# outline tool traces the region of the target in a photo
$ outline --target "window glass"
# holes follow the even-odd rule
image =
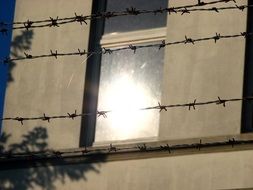
[[[110,18],[111,19],[106,19],[105,24],[105,32],[103,33],[113,33],[130,31],[137,30],[152,28],[164,27],[166,24],[166,18],[167,14],[165,13],[158,13],[160,15],[156,16],[152,15],[154,14],[144,14],[136,16],[134,15],[125,16]],[[128,8],[134,7],[135,8],[139,10],[150,10],[164,8],[168,6],[168,0],[107,0],[107,11],[125,11],[127,7]]]
[[[112,112],[106,114],[106,119],[102,115],[96,119],[95,134],[95,143],[102,143],[116,141],[142,139],[152,139],[158,136],[160,115],[158,110],[139,110],[141,108],[158,105],[161,99],[161,87],[164,57],[164,48],[159,50],[158,47],[146,47],[148,48],[137,49],[135,54],[133,50],[126,50],[115,52],[111,54],[104,54],[101,56],[100,79],[98,90],[98,98],[97,111],[104,111],[111,110]],[[144,45],[148,43],[157,43],[167,35],[163,32],[166,25],[166,13],[158,13],[159,17],[153,14],[146,14],[135,16],[129,16],[115,17],[104,20],[104,34],[112,33],[116,35],[109,35],[101,36],[102,41],[100,41],[102,47],[109,48],[119,48],[125,45]],[[106,6],[106,11],[124,11],[128,8],[134,7],[139,10],[150,10],[163,8],[168,6],[168,0],[108,0]]]
[[[157,105],[161,97],[161,85],[163,66],[164,51],[165,50],[151,47],[150,48],[138,49],[135,54],[130,50],[121,51],[103,55],[102,58],[101,74],[100,79],[98,105],[98,110],[113,110],[113,112],[107,114],[107,118],[99,117],[97,121],[95,139],[96,142],[103,141],[108,141],[155,137],[158,133],[159,119],[159,113],[157,110],[137,111],[140,108]]]

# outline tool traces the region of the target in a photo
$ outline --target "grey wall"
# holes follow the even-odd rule
[[[221,40],[216,43],[214,41],[196,42],[193,46],[192,44],[169,46],[166,49],[166,58],[164,71],[163,92],[163,104],[188,103],[193,102],[195,98],[199,102],[213,100],[218,100],[218,96],[225,99],[230,98],[242,97],[243,91],[243,79],[245,47],[245,39],[242,37],[235,39],[229,39]],[[199,107],[194,111],[188,111],[188,108],[171,109],[167,112],[163,112],[161,116],[160,138],[165,139],[174,139],[204,136],[212,136],[232,134],[239,134],[241,127],[241,102],[228,104],[225,109],[220,105],[203,106]],[[246,31],[246,21],[247,11],[239,11],[227,10],[219,13],[214,12],[197,12],[180,16],[180,14],[172,14],[168,17],[167,38],[167,42],[182,40],[186,37],[194,39],[213,36],[217,33],[222,35],[239,34],[243,31]],[[197,1],[182,1],[170,0],[170,7],[188,4],[193,4]],[[227,6],[234,5],[234,3],[226,3],[219,6]],[[237,1],[237,4],[244,4],[248,1]]]
[[[41,168],[32,168],[28,170],[1,171],[0,176],[0,180],[2,187],[13,186],[20,190],[27,189],[69,189],[91,189],[98,190],[102,189],[107,190],[117,189],[130,190],[137,190],[141,189],[154,190],[158,189],[163,190],[172,189],[170,190],[184,189],[195,190],[199,189],[201,190],[248,188],[253,186],[252,176],[253,174],[253,165],[252,161],[253,151],[238,151],[240,152],[218,153],[202,154],[174,157],[157,158],[141,160],[119,161],[96,164],[89,165],[81,164],[82,165]],[[27,185],[33,185],[31,188]]]
[[[5,110],[4,117],[14,116],[31,117],[41,115],[45,112],[46,115],[61,115],[71,111],[73,114],[76,109],[79,114],[82,109],[84,82],[86,63],[86,57],[77,56],[73,57],[65,57],[28,60],[17,62],[11,71],[13,81],[9,83],[6,93]],[[29,32],[24,32],[15,30],[13,34],[13,44],[12,51],[18,54],[16,56],[24,56],[24,51],[33,55],[49,54],[51,50],[61,52],[70,52],[77,51],[78,48],[87,50],[89,31],[89,25],[81,25],[74,23],[57,28],[44,28],[34,29]],[[20,123],[14,122],[3,122],[3,131],[10,135],[9,143],[19,142],[24,134],[35,127],[40,126],[46,127],[48,131],[48,140],[49,148],[71,148],[79,146],[80,125],[81,121],[79,117],[74,120],[54,120],[49,123],[40,121],[25,122],[22,127]],[[64,0],[54,1],[45,1],[17,0],[16,4],[15,21],[19,21],[49,19],[49,15],[54,18],[58,17],[69,17],[74,16],[74,13],[88,15],[91,10],[91,0],[80,0],[68,1]]]

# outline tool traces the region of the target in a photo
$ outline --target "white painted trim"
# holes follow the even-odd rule
[[[166,27],[162,27],[162,28],[149,29],[145,30],[133,31],[129,32],[113,33],[103,35],[101,40],[100,43],[102,47],[106,48],[110,48],[128,45],[129,44],[136,44],[153,42],[165,40],[166,38]]]

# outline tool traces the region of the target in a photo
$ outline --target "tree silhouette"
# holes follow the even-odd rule
[[[98,167],[99,163],[95,164],[81,164],[75,165],[51,166],[45,165],[41,167],[31,167],[22,169],[2,170],[0,173],[0,190],[22,190],[33,189],[38,186],[43,189],[52,190],[56,188],[54,181],[59,180],[63,183],[65,183],[65,179],[68,178],[75,181],[80,180],[87,180],[85,173],[91,171],[99,173]],[[43,151],[47,150],[48,143],[47,142],[48,134],[46,128],[40,127],[35,127],[33,130],[24,135],[22,141],[19,143],[11,144],[8,149],[8,151],[13,152],[22,152]],[[2,133],[0,140],[0,149],[2,153],[5,151],[4,144],[8,142],[8,140],[11,135],[10,134]],[[100,161],[103,162],[107,159],[105,157],[101,157]]]
[[[34,34],[33,30],[24,30],[23,32],[22,30],[20,34],[15,36],[12,41],[11,44],[11,50],[10,54],[12,58],[19,58],[21,54],[22,56],[24,52],[31,49],[32,41]],[[14,80],[12,73],[13,68],[17,65],[16,64],[14,61],[10,61],[8,64],[8,69],[7,86],[9,82],[13,82]]]

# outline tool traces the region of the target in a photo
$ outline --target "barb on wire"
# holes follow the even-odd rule
[[[75,110],[75,112],[71,114],[69,113],[67,113],[70,119],[71,118],[73,121],[74,119],[74,118],[78,116],[77,114],[77,110]]]
[[[195,111],[196,107],[195,109],[196,102],[196,99],[195,98],[194,102],[188,104],[188,110],[191,110],[191,106]]]
[[[53,27],[51,26],[55,27],[59,27],[58,20],[58,15],[56,19],[55,19],[51,17],[50,16],[51,24],[50,23],[49,27]]]
[[[103,55],[104,54],[112,54],[113,52],[113,50],[104,48],[102,50]],[[91,52],[94,53],[101,53],[99,52]],[[129,49],[131,49],[130,46],[129,44]]]
[[[87,54],[86,50],[83,50],[83,52],[78,48],[79,55],[82,56],[86,54]]]
[[[133,49],[134,55],[136,52],[137,47],[133,45],[129,45],[129,47],[132,51]]]
[[[228,144],[231,144],[232,148],[233,148],[236,143],[236,140],[233,138],[228,140]]]
[[[21,123],[21,125],[23,125],[23,121],[27,119],[20,117],[16,117],[12,119],[15,120]]]
[[[26,30],[29,30],[32,26],[33,22],[31,21],[29,21],[29,18],[25,23],[24,21],[24,26]]]
[[[166,106],[163,106],[159,103],[161,102],[158,102],[158,106],[160,110],[159,112],[162,112],[162,110],[167,111],[167,110]]]
[[[4,59],[0,60],[0,62],[5,63],[7,63],[13,61],[18,61],[28,59],[34,59],[50,57],[54,57],[57,59],[58,57],[69,56],[76,56],[100,54],[111,54],[114,52],[122,51],[126,50],[130,50],[134,51],[134,53],[139,49],[148,48],[152,47],[153,48],[158,48],[158,50],[167,46],[177,45],[181,44],[186,45],[190,43],[191,44],[196,44],[196,42],[198,42],[209,41],[214,40],[215,44],[218,40],[225,39],[231,39],[241,37],[247,38],[248,37],[252,37],[253,33],[249,32],[240,32],[242,33],[229,35],[230,34],[224,35],[219,34],[221,33],[217,33],[213,36],[206,37],[200,38],[195,39],[185,36],[185,39],[177,41],[171,42],[167,42],[167,44],[164,40],[160,43],[158,43],[143,45],[134,45],[130,44],[123,47],[111,49],[103,48],[98,51],[89,52],[84,50],[82,52],[79,48],[78,51],[65,53],[59,53],[56,49],[54,53],[51,49],[50,54],[34,55],[29,54],[25,53],[24,52],[25,56],[11,59],[7,57]]]
[[[180,9],[179,12],[181,12],[181,16],[182,15],[186,13],[190,14],[190,10],[189,10],[186,8],[182,9],[182,12]]]
[[[65,24],[72,23],[79,23],[82,25],[82,23],[88,24],[87,23],[88,20],[101,19],[110,19],[108,18],[123,16],[132,15],[136,16],[142,14],[150,14],[159,15],[156,13],[170,13],[168,14],[174,13],[181,12],[181,15],[192,12],[197,11],[216,11],[230,9],[236,9],[243,10],[243,9],[251,7],[251,5],[234,6],[228,7],[216,8],[218,7],[208,8],[202,8],[188,9],[191,8],[198,7],[202,7],[205,5],[212,5],[220,3],[237,2],[234,0],[218,0],[210,2],[204,2],[199,0],[196,4],[180,6],[176,7],[167,8],[161,8],[150,10],[138,10],[137,8],[133,7],[128,8],[124,11],[118,12],[106,12],[93,14],[85,16],[81,15],[77,15],[75,12],[75,16],[69,17],[60,18],[58,17],[54,18],[52,17],[48,17],[51,19],[40,20],[36,20],[32,21],[30,20],[22,22],[18,22],[8,23],[0,22],[6,25],[14,25],[13,30],[21,29],[25,29],[27,30],[31,28],[54,27],[58,27]]]
[[[114,147],[111,143],[108,149],[108,152],[117,152],[117,149],[115,145]]]
[[[97,113],[98,117],[103,116],[103,118],[107,118],[107,115],[105,115],[109,112],[107,111],[97,111]]]
[[[166,146],[161,145],[160,147],[161,149],[169,152],[170,154],[171,152],[171,146],[170,148],[169,144],[164,145]]]
[[[46,115],[44,112],[42,120],[44,121],[48,121],[49,124],[51,118],[47,116]]]
[[[57,59],[58,54],[56,49],[54,53],[51,49],[50,51],[52,57],[53,56]]]
[[[197,145],[197,149],[200,151],[202,147],[202,140],[200,139],[199,143]]]
[[[247,32],[241,32],[241,35],[245,37],[246,39],[247,35]]]
[[[221,104],[224,106],[222,107],[226,107],[226,100],[222,100],[218,95],[218,100],[216,104],[218,105]]]
[[[206,3],[200,0],[198,0],[198,4],[199,6],[203,6],[207,4]]]
[[[244,11],[244,10],[246,7],[244,5],[240,6],[236,5],[236,6],[239,10]]]
[[[184,41],[185,44],[190,43],[194,44],[194,40],[191,38],[187,38],[189,37],[185,36],[185,43]]]
[[[177,9],[175,7],[171,7],[166,9],[170,16],[171,13],[175,13],[176,14],[177,13]]]
[[[215,7],[212,7],[210,10],[214,11],[218,13],[219,13],[219,8]]]
[[[169,109],[179,107],[188,107],[188,110],[191,110],[191,108],[196,109],[197,106],[200,106],[214,104],[218,105],[222,104],[225,108],[225,103],[234,102],[245,101],[245,102],[253,100],[253,96],[250,96],[241,98],[225,99],[221,99],[218,95],[218,101],[217,99],[215,100],[203,102],[197,102],[196,99],[192,102],[189,103],[179,104],[162,105],[159,103],[157,104],[159,105],[142,108],[136,110],[142,111],[147,110],[159,110],[159,114],[160,112],[161,114],[162,110],[166,111]],[[22,126],[24,123],[22,122],[26,121],[31,120],[37,120],[48,121],[55,119],[73,119],[77,117],[86,117],[92,115],[97,115],[97,117],[98,117],[102,116],[105,120],[107,118],[107,114],[114,112],[117,112],[112,110],[108,111],[98,111],[95,113],[87,113],[77,114],[77,113],[76,109],[75,112],[71,114],[67,112],[67,115],[49,116],[44,114],[41,118],[41,116],[35,117],[20,117],[22,116],[16,117],[8,117],[0,118],[0,121],[9,121],[11,120],[20,122]]]
[[[85,23],[87,26],[86,17],[82,15],[77,15],[75,12],[75,21],[79,22],[82,26],[82,23]]]
[[[216,32],[216,36],[214,36],[214,38],[215,44],[221,37],[221,35],[217,33]]]
[[[141,13],[142,12],[133,7],[129,8],[127,8],[126,11],[128,13],[131,15],[137,15]]]
[[[165,40],[162,40],[161,44],[159,46],[159,51],[162,47],[163,49],[166,45],[166,44]]]
[[[24,52],[25,56],[27,59],[31,59],[33,56],[30,54],[26,54],[28,53]]]
[[[145,143],[142,145],[138,145],[137,148],[141,151],[147,151],[148,148],[147,147]]]

